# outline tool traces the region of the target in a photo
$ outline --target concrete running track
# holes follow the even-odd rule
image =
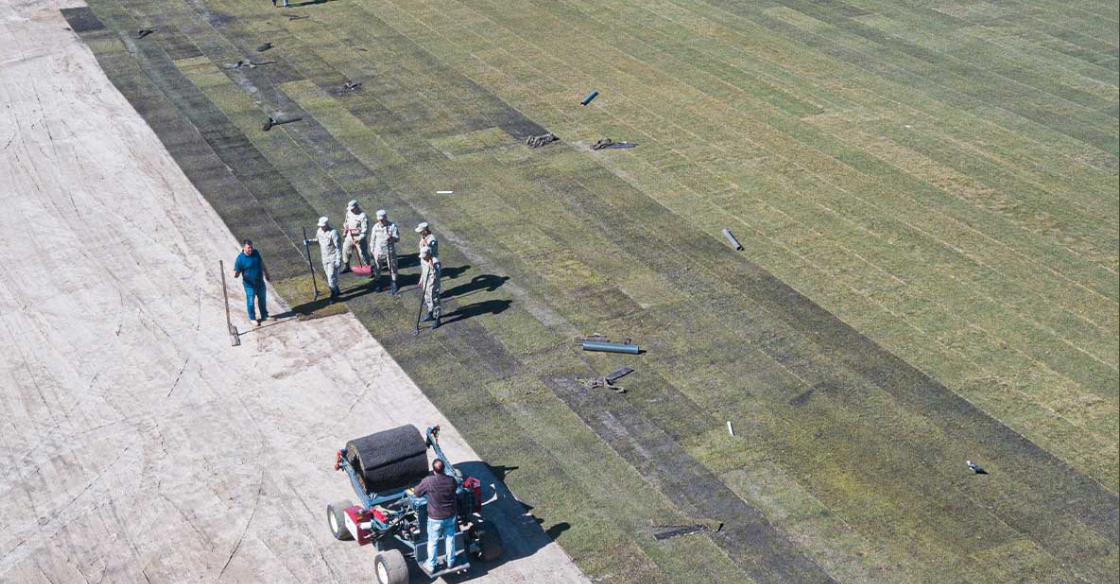
[[[3,1],[0,22],[0,260],[0,576],[0,582],[331,582],[369,576],[374,551],[331,539],[324,516],[327,502],[352,496],[346,478],[332,470],[333,454],[348,438],[402,424],[443,424],[443,446],[453,461],[477,462],[477,455],[351,314],[304,321],[289,317],[256,328],[246,320],[238,281],[228,284],[242,346],[232,349],[225,328],[217,261],[232,262],[239,248],[234,237],[187,179],[140,116],[107,80],[88,49],[69,28],[58,11],[74,1]],[[486,484],[486,515],[500,522],[507,553],[496,565],[472,570],[463,582],[579,582],[587,579],[482,464],[469,467]],[[276,297],[271,297],[273,315],[287,310]]]

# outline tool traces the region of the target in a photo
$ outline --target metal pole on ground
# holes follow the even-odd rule
[[[313,301],[318,299],[320,294],[317,288],[317,283],[314,268],[311,257],[309,245],[305,227],[302,228],[305,252],[312,278],[314,291],[314,296]]]
[[[240,345],[239,334],[237,329],[232,323],[228,299],[228,292],[226,286],[226,282],[224,266],[224,261],[219,260],[219,266],[221,277],[223,297],[225,304],[225,309],[227,320],[227,329],[230,336],[231,346],[235,347]]]

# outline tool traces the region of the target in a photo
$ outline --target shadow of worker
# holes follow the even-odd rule
[[[460,307],[453,311],[442,315],[441,324],[449,324],[485,314],[499,314],[509,308],[512,303],[510,300],[489,300]]]
[[[463,284],[441,291],[441,298],[450,298],[467,296],[473,293],[483,291],[492,292],[500,287],[511,278],[507,276],[499,276],[491,274],[482,274],[473,277],[470,281]]]
[[[279,320],[287,317],[311,316],[316,312],[331,305],[330,298],[328,294],[321,294],[317,300],[309,301],[293,306],[288,311],[274,316]],[[375,283],[369,280],[365,280],[357,285],[349,287],[342,291],[336,302],[344,302],[374,293],[375,291]]]

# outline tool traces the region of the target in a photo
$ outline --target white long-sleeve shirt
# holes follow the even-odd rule
[[[345,227],[348,235],[355,239],[362,239],[366,237],[369,231],[369,227],[370,223],[368,215],[364,211],[359,213],[354,213],[348,210],[345,217]]]
[[[396,224],[391,221],[386,221],[384,225],[379,221],[374,221],[372,228],[372,232],[373,238],[370,244],[371,248],[375,253],[382,252],[391,247],[399,240],[399,232]]]
[[[317,241],[320,247],[322,260],[324,264],[336,264],[341,263],[341,239],[339,233],[336,229],[332,228],[326,231],[319,229],[317,231]]]

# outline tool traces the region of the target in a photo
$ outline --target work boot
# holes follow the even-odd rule
[[[431,312],[427,312],[420,320],[420,322],[427,322],[433,320],[433,318]]]
[[[390,294],[394,296],[397,295],[398,291],[398,287],[396,281],[392,281],[391,284]]]
[[[339,290],[336,288],[330,290],[331,291],[328,303],[332,305],[337,302],[337,300],[340,294]]]
[[[431,326],[431,329],[435,329],[439,328],[441,323],[439,318],[436,318]]]
[[[379,293],[383,290],[383,286],[380,281],[377,281],[375,285],[375,292]]]

